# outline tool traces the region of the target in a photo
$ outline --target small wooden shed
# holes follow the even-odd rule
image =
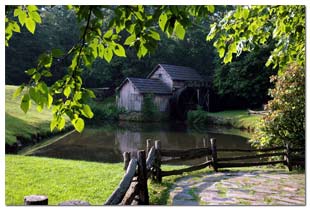
[[[142,105],[145,94],[152,94],[154,103],[158,108],[160,112],[165,112],[169,110],[169,99],[172,93],[170,88],[164,83],[160,80],[156,79],[145,79],[139,78],[127,77],[118,88],[119,92],[118,101],[117,100],[118,107],[122,107],[129,111],[142,111]]]
[[[186,117],[186,112],[191,109],[195,109],[198,104],[204,107],[208,107],[208,84],[204,78],[194,69],[190,67],[162,64],[158,64],[151,72],[146,79],[129,77],[125,79],[117,89],[118,93],[117,101],[118,107],[122,107],[129,111],[141,111],[145,94],[151,94],[154,96],[153,100],[155,104],[161,112],[169,112],[171,113],[176,112],[175,114],[182,118]]]

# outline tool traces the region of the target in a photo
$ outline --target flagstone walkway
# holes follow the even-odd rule
[[[298,174],[290,173],[284,170],[266,171],[262,170],[260,171],[234,172],[222,172],[191,176],[187,176],[178,180],[172,188],[170,192],[170,204],[173,205],[279,205],[305,205],[305,174]]]

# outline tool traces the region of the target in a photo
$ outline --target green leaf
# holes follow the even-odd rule
[[[99,44],[97,48],[98,50],[98,54],[100,58],[103,58],[104,56],[104,47],[101,43],[100,46]]]
[[[209,12],[214,13],[215,8],[214,5],[207,5],[207,8]]]
[[[20,6],[18,7],[15,9],[14,10],[14,14],[13,12],[14,17],[15,17],[19,16],[22,10],[21,10]]]
[[[79,56],[77,55],[79,54],[75,54],[71,62],[70,68],[73,70],[77,67],[77,61]]]
[[[53,98],[52,95],[48,94],[47,107],[49,110],[53,102]]]
[[[40,17],[39,13],[38,13],[34,11],[35,12],[30,12],[29,15],[34,21],[38,23],[42,23],[41,17]]]
[[[125,48],[124,50],[123,46],[119,44],[115,44],[115,46],[113,50],[116,55],[120,57],[126,57]]]
[[[69,86],[65,86],[67,87],[64,89],[64,95],[68,98],[71,92],[71,88]]]
[[[53,131],[57,124],[57,118],[54,117],[50,124],[50,130]]]
[[[15,91],[13,95],[13,98],[15,98],[19,96],[24,88],[24,85],[23,85],[19,87],[15,90]]]
[[[136,40],[136,36],[137,35],[133,34],[128,37],[127,38],[124,43],[124,45],[132,45]]]
[[[84,127],[84,120],[82,118],[79,118],[75,119],[71,121],[74,127],[77,131],[81,133],[83,131]]]
[[[29,5],[28,4],[27,9],[29,12],[37,11],[38,9],[38,7],[34,5]]]
[[[223,57],[225,53],[225,48],[220,48],[219,50],[218,48],[219,57],[222,58],[223,58]]]
[[[37,110],[38,112],[42,112],[43,108],[43,104],[39,104],[38,106],[37,104]]]
[[[211,28],[209,33],[206,38],[207,42],[208,41],[212,40],[215,36],[216,34],[216,29],[217,25],[218,24],[214,23],[210,25]]]
[[[40,95],[37,93],[35,88],[31,87],[29,90],[29,95],[32,100],[36,103],[39,103],[40,101]]]
[[[52,73],[51,72],[47,70],[43,70],[41,74],[43,76],[48,77],[52,77]]]
[[[52,64],[53,58],[51,53],[44,53],[40,55],[38,60],[39,66],[44,66],[46,68],[50,68]]]
[[[141,43],[139,47],[138,53],[137,54],[138,58],[144,57],[147,53],[148,51],[148,49]]]
[[[107,47],[109,48],[105,48],[104,51],[104,57],[107,62],[110,63],[111,60],[113,56],[113,50],[112,52],[111,48]]]
[[[90,107],[88,106],[90,105],[85,104],[87,105],[83,105],[83,108],[82,113],[85,117],[90,118],[92,118],[94,115]]]
[[[31,32],[33,34],[34,34],[36,26],[36,23],[30,18],[26,18],[25,23],[26,27],[30,33]]]
[[[64,117],[60,117],[60,120],[58,122],[58,126],[57,126],[59,130],[62,130],[64,128],[65,124],[65,122],[66,122]]]
[[[111,37],[113,34],[113,29],[108,30],[104,35],[104,39],[105,37],[106,39]]]
[[[96,96],[92,90],[87,89],[86,91],[85,89],[85,91],[88,96],[88,97],[92,98],[96,98]]]
[[[64,56],[65,53],[60,49],[56,48],[54,49],[52,49],[52,56],[56,58],[60,58],[60,57]]]
[[[12,29],[15,33],[16,32],[20,33],[20,27],[17,23],[17,22],[14,21],[12,24]]]
[[[30,76],[34,74],[37,70],[34,68],[32,68],[27,70],[26,69],[25,73]]]
[[[149,36],[156,40],[160,40],[160,36],[159,33],[158,33],[155,31],[150,31],[150,32]]]
[[[41,74],[37,72],[32,76],[32,79],[36,82],[38,82],[41,78]]]
[[[31,105],[31,103],[30,99],[29,94],[25,94],[22,98],[21,102],[20,107],[24,112],[24,113],[28,113],[27,112],[29,109]]]
[[[176,21],[174,29],[176,35],[179,39],[183,40],[185,35],[185,30],[183,26],[177,21]]]
[[[166,14],[164,13],[162,13],[159,18],[159,25],[162,31],[164,32],[165,31],[165,27],[168,19]]]
[[[20,9],[18,16],[18,19],[21,25],[23,26],[25,24],[27,17],[27,13],[24,11]]]
[[[231,62],[232,58],[232,53],[231,52],[227,52],[224,58],[224,64]]]

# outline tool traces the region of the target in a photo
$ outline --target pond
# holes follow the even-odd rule
[[[92,161],[110,163],[123,162],[122,156],[123,152],[134,152],[140,149],[145,149],[146,145],[146,139],[161,140],[162,148],[169,149],[182,149],[199,148],[204,146],[204,139],[217,138],[217,148],[232,148],[247,149],[251,148],[247,136],[250,134],[234,129],[230,129],[223,127],[207,126],[203,128],[199,127],[190,127],[183,123],[144,123],[121,122],[117,123],[107,123],[98,127],[89,127],[84,130],[82,134],[74,132],[46,146],[31,151],[30,155],[37,156],[49,157],[67,159]],[[201,162],[202,158],[190,161],[177,163],[178,164],[193,164]],[[228,156],[232,154],[223,154],[223,156]]]

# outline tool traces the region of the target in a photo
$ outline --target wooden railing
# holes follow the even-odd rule
[[[160,141],[155,141],[155,146],[149,147],[147,149],[147,158],[145,150],[139,150],[137,153],[137,158],[131,158],[131,153],[125,151],[123,155],[124,159],[124,169],[127,171],[118,186],[104,204],[105,205],[149,205],[149,199],[147,181],[150,177],[157,181],[162,181],[157,179],[159,173],[160,175],[160,153],[158,152],[160,147]],[[150,140],[147,141],[150,143]]]
[[[171,150],[161,149],[161,143],[158,139],[152,147],[152,140],[147,140],[146,150],[139,150],[137,153],[137,158],[131,158],[131,153],[126,152],[123,154],[124,160],[124,168],[126,171],[118,186],[104,204],[105,205],[149,205],[149,198],[147,182],[148,178],[150,178],[156,182],[162,182],[162,177],[174,175],[179,175],[184,173],[202,169],[211,165],[216,173],[219,168],[243,167],[267,165],[282,164],[286,165],[291,172],[293,165],[305,166],[305,150],[301,148],[291,148],[289,144],[284,147],[279,147],[260,149],[222,149],[217,147],[215,138],[210,138],[210,148],[206,147],[207,143],[204,139],[204,148],[199,148],[183,150]],[[195,159],[205,157],[205,161],[199,164],[176,170],[164,171],[161,169],[161,165],[174,162]],[[43,205],[47,205],[47,197],[35,196],[36,198],[32,196],[26,196],[25,205],[33,205],[39,202],[42,206]],[[218,152],[222,153],[229,152],[256,153],[241,156],[223,157],[218,158]],[[267,157],[278,157],[277,160],[273,160],[249,162],[233,162],[237,160],[249,160],[254,159],[265,158]],[[34,202],[26,202],[27,199],[32,201],[35,200]],[[81,205],[75,203],[66,205]],[[44,204],[40,202],[44,200]]]
[[[161,162],[166,163],[170,163],[175,161],[186,160],[197,158],[200,158],[206,156],[206,161],[200,164],[183,169],[170,171],[162,171],[161,176],[166,176],[180,174],[191,171],[198,170],[206,167],[210,165],[213,167],[214,171],[218,171],[219,168],[244,167],[255,166],[267,165],[282,164],[286,165],[291,172],[292,167],[297,165],[302,166],[305,164],[304,149],[300,148],[291,148],[288,144],[284,147],[279,147],[259,149],[217,149],[216,140],[215,138],[210,138],[210,148],[202,148],[183,150],[160,150],[161,156],[171,157]],[[253,153],[245,155],[240,156],[224,157],[218,157],[218,152],[223,153],[228,152]],[[266,158],[267,157],[277,157],[276,160],[264,160],[249,162],[233,162],[239,160],[246,160]]]
[[[291,172],[293,165],[304,165],[304,150],[300,148],[292,148],[288,145],[285,147],[279,147],[259,149],[222,149],[217,147],[215,138],[210,138],[210,148],[206,147],[206,142],[204,142],[205,147],[185,150],[169,150],[161,148],[161,143],[158,139],[152,147],[152,140],[147,140],[147,148],[148,156],[145,160],[145,151],[138,151],[137,155],[138,159],[130,158],[130,153],[124,153],[124,169],[127,170],[124,177],[117,188],[105,203],[105,205],[114,205],[119,204],[123,205],[138,204],[146,205],[149,204],[148,190],[147,185],[147,179],[150,178],[157,182],[162,182],[162,177],[174,175],[180,175],[184,173],[199,170],[211,166],[217,172],[219,168],[243,167],[267,165],[282,164],[286,165]],[[202,158],[205,157],[205,161],[199,164],[176,170],[164,171],[161,169],[161,165],[164,164],[174,163],[180,161]],[[218,157],[218,153],[225,153],[228,152],[251,153],[246,155],[227,157]],[[269,157],[278,157],[277,160],[271,160],[248,162],[233,162],[237,160],[246,160],[266,158]]]

